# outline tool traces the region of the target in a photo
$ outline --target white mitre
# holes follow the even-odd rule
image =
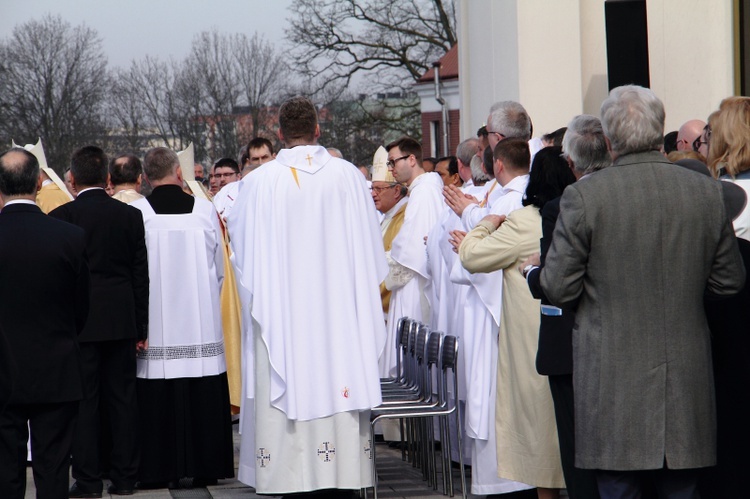
[[[373,182],[380,181],[378,182],[397,183],[392,174],[388,169],[387,164],[388,155],[387,152],[383,146],[379,146],[374,155],[373,160],[371,178]]]
[[[18,145],[12,139],[12,147],[17,147],[22,148],[31,153],[36,157],[42,171],[54,182],[56,186],[72,200],[74,199],[64,183],[53,169],[48,166],[42,143],[39,137],[37,144],[27,144],[23,146]]]
[[[195,196],[208,200],[210,200],[206,192],[201,184],[195,180],[195,174],[194,169],[195,165],[194,156],[194,147],[192,142],[182,151],[177,152],[177,154],[180,164],[183,179]]]

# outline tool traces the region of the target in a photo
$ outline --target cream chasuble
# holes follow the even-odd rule
[[[244,359],[254,359],[254,369],[246,363],[246,399],[243,412],[254,403],[255,422],[243,415],[243,439],[240,462],[239,480],[254,486],[259,493],[286,493],[329,488],[361,488],[369,485],[368,410],[381,402],[377,358],[385,346],[385,334],[378,286],[387,273],[382,240],[373,203],[362,174],[350,163],[332,156],[321,146],[299,146],[280,151],[276,159],[259,167],[241,181],[238,197],[228,219],[243,310],[248,309],[251,326],[243,334]],[[255,425],[253,439],[247,435]]]

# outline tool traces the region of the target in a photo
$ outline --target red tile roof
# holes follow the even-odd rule
[[[444,81],[447,80],[457,80],[459,77],[459,69],[457,45],[454,45],[443,57],[439,59],[440,65],[440,79]],[[423,76],[418,79],[418,83],[434,82],[434,68],[430,68]]]

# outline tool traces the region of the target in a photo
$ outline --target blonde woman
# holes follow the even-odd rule
[[[714,112],[709,118],[709,124],[704,132],[705,139],[708,143],[708,165],[713,175],[722,180],[734,183],[742,188],[746,194],[750,193],[750,98],[737,96],[724,99],[721,103],[718,112]],[[750,241],[750,211],[745,204],[744,208],[733,222],[736,236]]]

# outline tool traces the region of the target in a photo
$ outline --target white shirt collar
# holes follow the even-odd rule
[[[80,195],[84,193],[85,192],[97,189],[104,190],[104,188],[100,187],[89,187],[78,192],[78,195]]]
[[[13,204],[24,204],[35,205],[37,204],[33,201],[28,199],[15,199],[5,203],[5,207]]]

